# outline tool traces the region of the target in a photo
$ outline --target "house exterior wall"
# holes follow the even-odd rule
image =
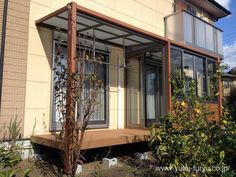
[[[3,72],[2,87],[1,108],[0,123],[0,127],[7,127],[10,121],[17,116],[18,121],[20,121],[21,133],[23,133],[24,120],[25,112],[25,101],[26,75],[28,44],[28,38],[29,8],[30,2],[27,0],[23,0],[19,2],[18,0],[8,0],[7,18],[6,27],[5,45],[4,58]],[[3,135],[5,131],[3,129],[0,134]]]
[[[224,77],[222,78],[223,82],[223,97],[225,98],[230,95],[230,92],[231,90],[236,88],[236,77],[230,77],[232,78],[228,77]]]
[[[26,93],[25,111],[24,132],[24,136],[29,137],[33,132],[37,134],[46,133],[50,130],[50,120],[52,116],[52,74],[51,76],[52,70],[52,32],[44,28],[37,28],[35,25],[35,21],[52,12],[66,5],[69,2],[65,0],[56,1],[52,0],[30,0],[29,36],[28,42],[35,45],[29,45],[28,50]],[[77,0],[73,2],[105,15],[110,16],[119,20],[162,36],[164,36],[164,17],[173,12],[173,0],[159,0],[161,1],[151,0],[147,3],[142,0],[111,0],[107,1],[99,0]],[[120,80],[120,87],[118,87],[118,83],[117,76],[118,72],[116,67],[109,67],[109,115],[107,116],[109,119],[109,128],[112,129],[125,127],[125,100],[124,71],[120,70],[119,74]],[[123,56],[122,49],[120,48],[111,48],[110,62],[114,64],[118,64],[118,58]]]
[[[21,124],[22,132],[25,138],[29,137],[32,133],[39,134],[48,133],[50,128],[50,123],[52,116],[52,82],[53,36],[53,32],[48,29],[40,27],[36,27],[35,21],[64,6],[69,2],[66,0],[23,0],[20,3],[16,0],[9,0],[9,16],[7,24],[6,44],[3,77],[2,108],[0,120],[0,125],[8,124],[11,119],[18,115],[19,119],[22,119]],[[173,13],[173,4],[174,0],[149,0],[148,3],[144,0],[73,0],[78,4],[95,11],[114,18],[134,26],[164,37],[165,30],[163,17]],[[125,74],[123,70],[119,70],[114,67],[110,67],[109,70],[109,129],[124,128],[126,124],[126,112]],[[115,64],[123,63],[122,58],[124,49],[113,47],[110,54],[110,63]],[[119,74],[120,82],[117,79]]]

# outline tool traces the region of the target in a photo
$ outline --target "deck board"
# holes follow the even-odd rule
[[[84,139],[82,146],[82,149],[90,149],[102,147],[106,147],[110,146],[127,144],[131,143],[147,141],[149,133],[149,131],[147,130],[131,129],[108,129],[106,130],[90,130],[86,131]],[[63,148],[63,142],[58,138],[58,134],[52,133],[50,134],[38,135],[34,135],[31,139],[32,143],[34,143],[62,150]]]

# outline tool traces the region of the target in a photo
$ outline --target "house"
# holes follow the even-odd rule
[[[141,0],[76,0],[70,4],[65,0],[24,0],[20,1],[14,0],[2,0],[0,5],[1,19],[1,74],[1,112],[0,123],[2,127],[17,115],[21,129],[22,137],[28,139],[33,133],[35,142],[54,147],[52,133],[60,129],[57,110],[54,103],[54,69],[57,45],[61,40],[61,52],[65,59],[71,59],[76,56],[76,51],[87,44],[94,45],[92,49],[95,53],[103,55],[104,61],[108,63],[99,65],[100,77],[106,85],[100,92],[101,103],[97,106],[97,110],[89,124],[90,136],[94,138],[93,143],[97,138],[97,145],[90,144],[83,148],[91,148],[133,142],[133,138],[137,137],[143,141],[144,136],[148,132],[145,128],[160,121],[160,117],[166,114],[171,108],[171,87],[169,82],[171,73],[178,69],[184,71],[189,81],[195,77],[198,81],[197,92],[199,96],[207,95],[210,99],[206,100],[209,107],[215,114],[215,119],[219,119],[221,112],[222,99],[221,84],[217,85],[220,93],[217,97],[212,89],[212,75],[217,65],[223,58],[223,31],[215,26],[214,22],[229,15],[230,12],[214,0],[151,0],[147,1]]]
[[[223,96],[225,99],[228,95],[229,97],[230,92],[232,89],[236,89],[236,67],[232,68],[229,72],[223,74],[222,78],[223,86]]]

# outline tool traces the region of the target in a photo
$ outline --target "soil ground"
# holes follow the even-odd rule
[[[118,146],[110,148],[104,148],[89,150],[83,152],[84,163],[82,166],[82,173],[78,176],[85,177],[157,177],[155,176],[166,177],[170,176],[172,175],[162,172],[157,172],[155,169],[158,163],[154,157],[153,159],[152,153],[146,143],[137,143],[129,145]],[[16,167],[19,172],[17,177],[22,175],[24,169],[29,168],[32,170],[29,175],[29,177],[65,177],[62,173],[62,159],[61,152],[56,150],[44,147],[40,147],[41,151],[45,155],[43,160],[35,159],[30,159],[22,161]],[[115,166],[109,168],[105,168],[102,164],[102,158],[107,157],[109,158],[114,157],[118,157],[118,164]],[[134,156],[134,153],[139,152],[143,153],[148,151],[149,160],[141,160]]]

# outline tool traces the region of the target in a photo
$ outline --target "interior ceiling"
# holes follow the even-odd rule
[[[92,37],[95,35],[96,40],[102,41],[111,44],[128,47],[130,46],[139,45],[149,44],[155,42],[155,41],[151,39],[127,30],[111,24],[108,24],[100,20],[84,14],[78,13],[77,14],[77,31],[78,33],[83,35]],[[56,16],[50,18],[40,23],[55,28],[60,29],[63,31],[67,31],[68,29],[68,13],[69,12],[65,11]]]

